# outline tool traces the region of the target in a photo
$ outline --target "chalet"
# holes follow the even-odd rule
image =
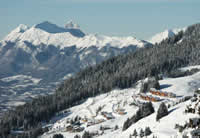
[[[156,88],[150,88],[150,93],[152,93],[154,95],[159,95],[160,91],[159,93],[159,90],[154,89]]]
[[[84,127],[76,126],[73,127],[73,132],[82,132],[84,129]]]
[[[151,96],[152,95],[140,94],[140,98],[144,100],[149,101],[155,102],[160,101],[160,98]]]
[[[105,120],[103,119],[99,119],[94,122],[97,124],[99,124],[105,122]]]
[[[82,118],[81,121],[83,122],[87,122],[89,120],[86,118]]]
[[[87,125],[87,127],[94,125],[95,125],[95,121],[93,120],[88,120]]]
[[[112,113],[105,112],[101,112],[101,114],[108,120],[116,118],[112,115]]]
[[[70,123],[71,119],[69,118],[67,118],[66,121],[67,124]]]
[[[105,126],[101,126],[100,129],[101,130],[108,130],[112,128],[107,125],[103,125]]]
[[[174,98],[177,96],[173,93],[169,92],[165,92],[158,90],[154,89],[156,88],[151,88],[150,91],[151,94],[164,97]]]
[[[176,94],[169,92],[168,95],[169,98],[176,98]]]
[[[68,131],[73,131],[73,126],[72,125],[68,125],[66,128],[66,131],[70,132]]]
[[[120,115],[125,115],[126,114],[125,109],[119,109],[119,108],[115,111]]]

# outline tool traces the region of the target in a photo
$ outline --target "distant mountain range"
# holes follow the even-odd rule
[[[46,21],[30,27],[22,24],[8,34],[0,43],[0,83],[0,106],[5,107],[13,105],[13,100],[25,101],[38,95],[52,92],[58,84],[70,76],[84,68],[95,65],[105,60],[118,55],[134,51],[141,48],[152,46],[152,44],[143,40],[139,40],[134,37],[115,37],[93,34],[87,34],[82,31],[79,26],[71,21],[66,24],[65,27],[60,27],[52,23]]]
[[[29,27],[22,24],[8,34],[0,43],[0,94],[0,112],[6,108],[11,106],[20,104],[39,95],[52,93],[58,84],[59,84],[64,80],[83,69],[89,66],[92,66],[112,57],[122,54],[126,54],[141,48],[154,46],[152,44],[159,43],[165,39],[173,36],[178,33],[181,29],[172,30],[168,30],[162,33],[155,35],[149,42],[147,41],[137,39],[131,36],[127,37],[115,37],[93,34],[86,34],[81,30],[79,25],[74,23],[71,21],[67,23],[64,27],[60,27],[52,23],[46,21]]]

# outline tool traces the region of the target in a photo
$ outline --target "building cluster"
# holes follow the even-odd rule
[[[140,93],[139,96],[140,98],[146,101],[155,102],[161,101],[161,99],[159,97],[166,97],[171,98],[176,98],[176,94],[175,94],[171,92],[165,92],[160,90],[154,89],[156,88],[151,88],[149,92],[150,94],[149,95],[144,93]],[[137,96],[132,97],[135,98],[137,98]],[[160,96],[158,97],[156,97],[154,96]]]
[[[144,100],[153,102],[157,102],[161,100],[160,98],[149,95],[148,95],[141,93],[140,96],[140,98]]]
[[[176,94],[175,94],[171,92],[165,92],[160,90],[154,89],[156,88],[151,88],[150,91],[151,94],[154,95],[165,97],[174,98],[176,98]]]

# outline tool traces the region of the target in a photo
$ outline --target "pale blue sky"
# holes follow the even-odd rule
[[[158,32],[164,31],[165,29],[170,28],[184,27],[188,25],[200,22],[200,0],[0,0],[0,39],[1,39],[12,30],[20,24],[25,24],[29,26],[45,21],[49,21],[56,24],[60,26],[64,26],[67,21],[71,19],[80,25],[83,31],[87,33],[98,33],[108,35],[126,36],[131,35],[141,39],[146,39]]]

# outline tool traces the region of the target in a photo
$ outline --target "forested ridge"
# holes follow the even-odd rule
[[[126,55],[122,55],[115,57],[103,62],[100,64],[93,67],[89,67],[67,80],[61,85],[56,90],[55,94],[43,97],[40,97],[22,106],[17,107],[16,109],[8,112],[2,117],[0,124],[0,138],[17,137],[11,134],[11,130],[23,129],[26,133],[19,137],[27,137],[34,138],[38,135],[43,133],[44,131],[41,127],[41,122],[48,122],[53,115],[57,112],[70,107],[79,103],[89,97],[95,96],[99,94],[108,92],[113,89],[118,88],[122,89],[132,87],[137,80],[143,79],[148,76],[154,76],[160,74],[160,73],[165,74],[177,69],[177,68],[189,65],[196,65],[200,64],[200,24],[196,24],[189,27],[185,32],[181,32],[177,35],[172,38],[164,40],[161,44],[157,44],[154,46],[149,48],[145,48],[136,52],[130,53]]]

